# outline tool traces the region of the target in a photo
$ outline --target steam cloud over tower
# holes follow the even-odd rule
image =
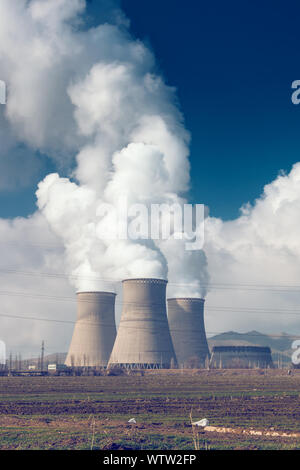
[[[205,331],[204,318],[204,299],[198,298],[172,298],[168,300],[168,317],[171,334],[176,355],[179,366],[203,367],[207,358],[209,357],[209,350]]]
[[[116,336],[115,313],[115,298],[116,294],[108,292],[81,292],[77,294],[77,320],[75,325],[71,343],[65,364],[69,366],[106,366],[110,356]]]
[[[118,366],[126,368],[167,368],[176,364],[176,358],[169,329],[166,310],[166,289],[167,281],[159,279],[147,278],[141,278],[139,279],[131,279],[123,281],[123,306],[121,319],[116,339],[109,363],[109,366]]]

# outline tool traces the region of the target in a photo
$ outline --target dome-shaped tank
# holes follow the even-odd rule
[[[271,350],[269,347],[253,346],[215,346],[212,351],[212,355],[210,363],[210,368],[273,368],[273,364]]]

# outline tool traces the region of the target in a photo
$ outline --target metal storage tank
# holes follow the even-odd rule
[[[79,292],[77,295],[77,318],[73,333],[72,339],[65,363],[67,366],[96,367],[103,367],[107,365],[113,346],[116,336],[115,311],[115,300],[116,294],[109,292]]]
[[[176,358],[169,329],[166,310],[166,289],[167,281],[159,279],[147,278],[140,278],[138,279],[129,279],[123,281],[123,305],[121,319],[116,339],[109,363],[109,367],[119,366],[125,368],[168,368],[176,365]]]
[[[168,318],[171,335],[179,367],[185,367],[198,368],[205,367],[206,361],[208,365],[209,351],[206,335],[204,321],[204,304],[205,300],[201,298],[170,298],[168,301]]]
[[[244,368],[248,369],[253,368],[272,368],[274,367],[272,359],[271,350],[269,347],[253,346],[215,346],[212,350],[212,354],[210,364],[210,368]]]

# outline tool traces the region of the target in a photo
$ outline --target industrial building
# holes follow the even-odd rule
[[[177,360],[179,367],[201,368],[208,364],[209,356],[209,350],[206,335],[204,321],[204,299],[200,298],[172,298],[167,301],[168,307],[168,318],[170,331]]]
[[[117,366],[127,368],[167,368],[175,366],[177,362],[171,338],[168,322],[166,308],[166,291],[167,281],[161,279],[145,278],[123,280],[122,284],[123,290],[123,305],[121,319],[114,347],[109,362],[109,367]]]
[[[271,350],[269,347],[253,346],[213,346],[210,364],[210,368],[244,368],[248,369],[255,368],[273,368],[273,364]]]
[[[65,363],[67,366],[78,367],[106,367],[113,347],[116,336],[115,311],[115,300],[116,294],[109,292],[79,292],[77,295],[77,318],[70,346]]]

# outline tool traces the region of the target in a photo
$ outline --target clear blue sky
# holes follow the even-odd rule
[[[226,219],[237,217],[239,206],[248,201],[252,201],[261,194],[264,185],[273,180],[281,169],[289,171],[293,163],[300,160],[300,106],[291,104],[291,82],[300,78],[299,46],[300,40],[300,3],[292,0],[288,2],[273,0],[221,0],[211,1],[189,0],[121,0],[121,6],[131,21],[131,30],[135,36],[145,41],[154,51],[159,69],[169,84],[177,88],[181,109],[185,117],[185,123],[192,136],[191,153],[192,175],[192,188],[190,197],[193,202],[204,203],[210,207],[211,214]],[[34,188],[30,187],[23,190],[0,194],[0,216],[5,217],[33,213],[35,203]],[[90,0],[87,9],[96,24],[99,13],[99,0]],[[37,178],[36,182],[49,171],[53,171],[49,164],[44,166]]]

